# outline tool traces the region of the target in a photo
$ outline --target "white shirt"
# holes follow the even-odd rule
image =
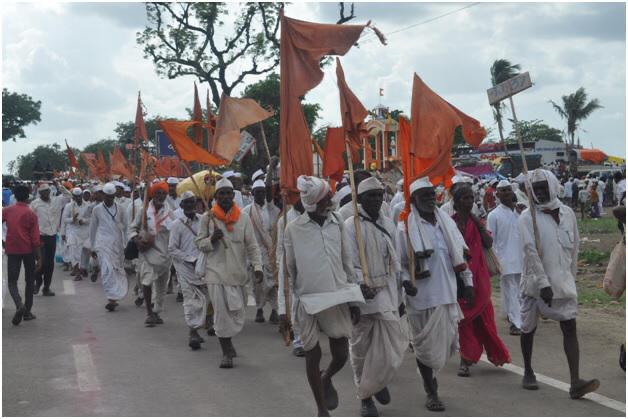
[[[398,190],[392,199],[389,204],[389,207],[394,209],[395,205],[396,205],[400,202],[404,201],[404,196],[403,192],[399,191]]]
[[[53,236],[58,233],[60,225],[62,211],[68,199],[61,195],[60,196],[50,197],[49,201],[44,201],[40,198],[35,199],[30,205],[30,208],[34,211],[38,218],[40,235]]]
[[[198,259],[200,252],[195,244],[195,240],[199,230],[200,218],[196,213],[192,220],[184,215],[183,218],[178,218],[173,224],[170,231],[168,246],[168,250],[175,262],[179,263],[188,262],[193,263]]]
[[[272,249],[272,231],[277,221],[280,211],[272,202],[266,202],[262,208],[254,202],[253,203],[244,208],[243,211],[250,217],[257,242],[260,248],[262,255],[264,264],[268,266],[269,262],[268,259]]]
[[[519,227],[522,241],[523,261],[523,270],[521,280],[521,289],[523,294],[532,297],[538,297],[540,289],[548,286],[552,287],[553,294],[556,299],[577,297],[577,293],[575,280],[577,271],[577,259],[579,247],[579,236],[576,218],[574,212],[568,207],[561,204],[559,214],[560,224],[557,224],[551,215],[536,210],[541,255],[540,259],[536,249],[530,212],[527,208],[519,218]]]
[[[285,287],[284,251],[284,220],[283,216],[280,216],[277,222],[277,232],[276,257],[276,263],[278,274],[278,314],[286,314],[285,299]],[[293,206],[286,215],[287,223],[288,224],[301,215]],[[292,294],[292,289],[289,290]]]
[[[615,190],[615,197],[618,202],[622,199],[623,195],[626,191],[626,180],[622,179],[620,182],[616,183],[614,188]]]
[[[239,208],[244,208],[244,207],[243,197],[241,191],[234,189],[234,201]]]
[[[171,258],[168,252],[169,231],[175,219],[169,207],[164,204],[156,214],[151,200],[148,207],[147,216],[147,229],[154,237],[154,245],[145,251],[139,251],[139,262],[146,262],[154,266],[160,266],[162,267],[171,263]],[[141,223],[142,217],[142,213],[140,210],[135,219],[131,224],[129,228],[129,240],[138,235],[142,229]],[[156,224],[158,220],[160,225],[158,233]]]
[[[88,240],[89,235],[89,226],[91,217],[92,209],[88,203],[84,202],[79,206],[75,200],[65,205],[62,215],[62,221],[65,225],[64,231],[66,236],[72,236],[72,241],[76,242]],[[76,215],[76,223],[74,220],[74,215]],[[71,241],[69,237],[67,241]]]
[[[573,182],[569,181],[566,181],[564,185],[564,197],[567,198],[572,198],[573,194],[572,188]]]
[[[493,241],[493,249],[500,262],[502,270],[502,275],[515,274],[520,274],[522,270],[522,261],[521,242],[518,221],[519,215],[516,210],[512,210],[503,204],[499,204],[494,210],[489,213],[487,220],[487,228],[492,233]]]
[[[104,203],[100,203],[93,208],[89,228],[89,236],[90,248],[95,251],[102,249],[106,249],[111,252],[116,253],[122,252],[126,243],[126,227],[127,223],[126,214],[119,205],[114,202],[111,207],[106,207]]]

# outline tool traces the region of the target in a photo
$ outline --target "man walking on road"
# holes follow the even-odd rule
[[[75,277],[75,281],[83,280],[83,276],[87,276],[87,270],[90,252],[86,244],[89,239],[89,227],[91,212],[91,208],[87,202],[83,202],[82,191],[78,186],[72,190],[73,201],[67,204],[63,211],[62,220],[65,224],[65,237],[62,238],[67,242],[70,260]]]
[[[539,315],[558,321],[563,335],[563,342],[571,377],[570,398],[577,399],[596,390],[601,383],[596,379],[582,380],[579,374],[579,347],[576,329],[577,301],[577,293],[575,280],[577,271],[577,259],[579,247],[579,235],[575,214],[570,208],[560,202],[558,198],[559,182],[552,173],[542,169],[535,169],[531,175],[537,223],[539,249],[536,245],[530,209],[523,212],[519,219],[519,225],[524,255],[521,288],[523,296],[521,309],[522,319],[521,345],[524,361],[523,389],[532,390],[539,389],[531,364],[534,336]]]
[[[284,242],[290,286],[294,296],[295,318],[305,352],[307,377],[317,405],[319,416],[329,416],[329,411],[338,408],[338,395],[330,379],[341,370],[348,358],[348,338],[351,334],[352,326],[359,322],[360,311],[355,303],[364,303],[364,299],[355,279],[348,242],[348,237],[339,214],[332,212],[332,194],[326,181],[312,176],[299,176],[297,184],[305,212],[288,225],[285,232]],[[332,359],[326,370],[320,371],[321,350],[319,343],[321,332],[328,336]],[[286,317],[282,316],[282,328],[286,328]]]
[[[35,270],[41,270],[40,235],[37,217],[28,205],[29,191],[26,186],[20,185],[15,187],[14,192],[16,204],[2,209],[2,223],[7,225],[7,234],[5,242],[5,252],[7,256],[8,288],[16,307],[16,313],[12,320],[13,325],[18,325],[22,319],[27,320],[36,319],[31,311],[33,303],[33,291]],[[24,303],[22,303],[17,284],[22,263],[25,270],[25,292]]]

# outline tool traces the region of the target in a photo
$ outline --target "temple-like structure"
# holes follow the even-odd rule
[[[392,166],[391,162],[398,160],[397,142],[398,124],[390,115],[389,108],[379,104],[372,112],[371,119],[367,121],[366,127],[368,131],[368,137],[363,140],[363,167],[372,170],[385,171],[389,170]]]

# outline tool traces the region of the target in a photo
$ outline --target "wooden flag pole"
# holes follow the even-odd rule
[[[415,257],[412,245],[409,234],[409,223],[406,219],[406,240],[408,263],[409,271],[412,285],[416,287],[416,272]],[[414,174],[414,155],[410,154],[410,172],[411,173],[407,174],[409,181]],[[408,190],[408,194],[410,201],[411,199]],[[411,201],[409,207],[413,205]],[[408,182],[408,188],[410,183]]]
[[[519,130],[518,122],[512,97],[510,94],[509,100],[514,122],[515,130],[522,160],[522,165],[526,183],[526,193],[528,198],[530,213],[532,220],[534,237],[537,252],[541,257],[541,250],[536,215],[536,209],[535,211],[531,187],[531,183],[528,176],[528,169],[523,144]]]
[[[267,157],[267,158],[270,165],[270,161],[271,157],[264,129],[263,124],[260,120],[259,125],[260,129]]]
[[[347,156],[349,170],[351,189],[353,210],[354,214],[354,222],[356,233],[356,237],[358,246],[360,263],[364,282],[367,287],[369,284],[369,274],[361,228],[359,221],[359,216],[357,202],[357,191],[355,186],[354,171],[350,146],[347,140],[345,139],[346,152]]]
[[[282,216],[283,222],[283,229],[282,234],[284,244],[282,247],[282,260],[284,274],[283,279],[284,287],[285,313],[288,326],[286,330],[282,330],[283,337],[285,346],[290,346],[291,316],[289,285],[289,280],[285,247],[285,233],[287,225],[287,214],[288,210],[287,205],[288,203],[285,191],[282,198],[283,200],[283,212]]]

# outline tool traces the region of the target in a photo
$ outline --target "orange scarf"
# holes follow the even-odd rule
[[[229,232],[233,231],[233,225],[239,220],[240,216],[240,208],[234,203],[230,211],[226,214],[220,206],[216,204],[213,205],[211,210],[214,216],[225,224],[227,229]]]

